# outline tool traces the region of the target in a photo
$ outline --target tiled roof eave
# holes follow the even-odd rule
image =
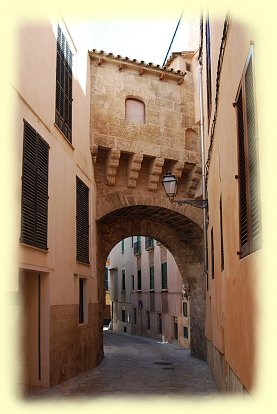
[[[89,55],[91,58],[98,59],[101,63],[108,62],[117,64],[123,67],[136,67],[140,70],[142,70],[145,72],[155,72],[162,75],[169,75],[174,78],[181,79],[186,75],[186,72],[181,72],[183,71],[177,70],[177,71],[172,68],[164,67],[159,66],[161,65],[156,65],[152,63],[146,63],[143,61],[139,61],[135,59],[131,59],[127,57],[123,57],[119,55],[115,55],[112,53],[106,53],[103,51],[98,51],[94,49],[91,51],[89,51]]]

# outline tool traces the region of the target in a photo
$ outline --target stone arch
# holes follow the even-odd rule
[[[191,349],[192,353],[202,359],[206,358],[204,327],[205,313],[205,278],[203,264],[203,251],[202,230],[199,224],[199,215],[189,206],[181,212],[175,206],[171,208],[171,202],[167,207],[154,204],[140,204],[128,203],[121,192],[115,195],[113,206],[106,214],[99,216],[97,221],[98,241],[97,267],[100,286],[99,297],[104,307],[104,271],[106,259],[112,248],[121,240],[130,236],[139,235],[152,237],[164,244],[172,254],[179,269],[184,282],[189,285],[191,298],[191,318],[190,322],[191,332]],[[121,207],[115,202],[121,199]],[[103,211],[108,211],[106,203]],[[113,200],[110,193],[108,199]],[[187,210],[188,216],[183,213]],[[109,201],[104,197],[105,203]]]

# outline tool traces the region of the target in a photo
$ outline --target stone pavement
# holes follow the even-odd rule
[[[156,340],[105,330],[104,335],[104,344],[105,358],[96,368],[49,389],[32,389],[26,396],[26,400],[53,399],[86,398],[104,396],[146,396],[164,395],[189,396],[214,395],[219,393],[207,363],[191,356],[190,351],[186,350],[175,344],[161,343]]]

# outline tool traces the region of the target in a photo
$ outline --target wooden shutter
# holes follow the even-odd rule
[[[48,203],[48,170],[49,146],[35,130],[25,121],[24,126],[23,163],[22,180],[22,186],[21,237],[20,241],[43,249],[47,249]]]
[[[213,226],[211,229],[211,275],[213,279],[214,277],[215,270],[214,261],[214,239]]]
[[[77,261],[84,263],[89,263],[89,190],[87,186],[81,181],[79,177],[76,177],[76,213],[77,211],[76,220],[76,257]]]
[[[166,262],[161,264],[162,281],[162,289],[166,289],[168,288],[167,279],[167,264]]]
[[[261,221],[260,216],[259,193],[258,164],[258,160],[256,144],[255,110],[254,99],[253,68],[252,56],[250,56],[245,70],[243,74],[241,84],[239,88],[236,104],[237,112],[238,151],[239,188],[240,216],[240,258],[245,256],[259,248],[261,244]]]
[[[220,197],[220,229],[221,247],[221,271],[225,270],[224,269],[224,245],[223,232],[223,228],[222,205],[222,197]]]
[[[56,124],[70,142],[72,142],[72,135],[71,131],[72,127],[72,54],[70,50],[69,45],[64,36],[61,30],[60,26],[58,26],[57,43],[56,75],[56,115],[55,120]]]

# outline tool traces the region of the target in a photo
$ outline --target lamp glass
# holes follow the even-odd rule
[[[174,175],[170,173],[168,173],[164,176],[163,180],[162,184],[163,184],[167,197],[171,198],[175,197],[175,196],[177,192],[177,181]]]

